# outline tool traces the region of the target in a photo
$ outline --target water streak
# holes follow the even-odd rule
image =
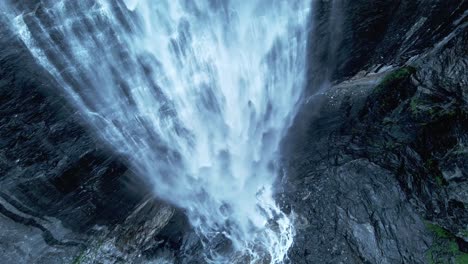
[[[151,181],[155,194],[173,204],[185,209],[191,223],[204,243],[206,260],[213,263],[258,262],[283,263],[293,242],[294,230],[291,219],[283,213],[273,199],[274,185],[278,172],[277,158],[280,142],[293,118],[302,93],[305,68],[306,28],[310,5],[309,0],[263,0],[241,1],[219,0],[127,0],[123,2],[106,0],[43,0],[32,12],[20,13],[21,7],[12,7],[7,13],[15,30],[37,60],[53,77],[85,119],[103,140],[128,159],[129,166]],[[229,248],[220,249],[219,243],[229,244]]]

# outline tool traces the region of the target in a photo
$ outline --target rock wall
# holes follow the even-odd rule
[[[352,0],[313,1],[315,13],[311,20],[307,97],[284,145],[284,160],[286,175],[279,183],[278,198],[285,209],[295,216],[297,231],[296,241],[290,253],[291,263],[468,263],[467,167],[468,91],[467,31],[468,1]],[[168,259],[178,263],[203,263],[199,254],[200,243],[189,227],[183,213],[151,197],[144,181],[133,174],[119,157],[109,151],[90,134],[77,115],[57,91],[48,75],[39,68],[22,45],[4,27],[0,27],[0,229],[0,258],[7,263],[140,263]],[[28,8],[35,8],[28,2]]]
[[[467,151],[467,61],[467,1],[346,1],[322,1],[317,4],[319,13],[314,31],[323,31],[313,43],[325,43],[337,38],[330,38],[329,25],[333,19],[328,17],[337,6],[344,9],[343,26],[338,28],[341,34],[339,47],[311,51],[312,58],[329,58],[336,50],[333,60],[321,60],[331,73],[324,80],[320,63],[310,68],[320,77],[310,76],[311,90],[285,144],[288,183],[282,195],[285,206],[297,215],[298,238],[291,254],[292,263],[463,263],[468,260],[467,247],[468,213],[467,209],[468,173],[466,169]],[[316,90],[317,84],[329,82],[325,90]]]
[[[23,45],[4,27],[0,27],[0,105],[0,229],[0,257],[2,263],[72,263],[91,247],[95,249],[97,244],[112,244],[114,248],[113,252],[100,255],[115,255],[122,250],[120,259],[128,259],[127,253],[131,251],[130,257],[137,255],[134,246],[140,247],[140,252],[158,241],[155,234],[168,223],[174,210],[151,197],[145,183],[131,172],[127,168],[120,158],[108,151],[104,145],[96,141],[83,124],[80,118],[67,103],[46,73],[36,64]],[[148,228],[147,232],[138,232],[134,230]],[[123,241],[127,243],[111,243],[108,241]]]

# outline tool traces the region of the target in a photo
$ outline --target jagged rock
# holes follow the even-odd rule
[[[106,245],[113,255],[120,254],[119,259],[125,257],[128,251],[120,249],[110,242],[110,231],[118,229],[122,238],[127,234],[128,241],[115,243],[143,250],[172,216],[172,208],[153,199],[150,206],[135,209],[149,191],[144,182],[127,169],[123,160],[113,154],[90,134],[79,117],[53,87],[48,76],[34,61],[22,45],[0,23],[1,47],[8,47],[0,51],[0,226],[4,232],[0,232],[0,256],[5,263],[71,263],[75,260],[83,258],[83,252],[94,252],[98,244]],[[142,223],[137,221],[143,213],[148,218]],[[96,263],[93,259],[90,263]]]
[[[314,1],[315,12],[310,39],[307,97],[285,143],[284,158],[287,176],[282,182],[281,204],[295,217],[297,234],[290,256],[292,263],[425,263],[443,260],[464,263],[468,249],[468,214],[466,209],[468,196],[467,137],[468,133],[467,17],[468,1],[383,1],[325,1]],[[53,88],[54,84],[37,65],[25,49],[4,27],[0,26],[0,131],[0,257],[6,263],[145,263],[171,261],[178,263],[204,263],[199,239],[190,227],[182,212],[153,199],[147,200],[145,185],[128,170],[123,160],[112,154],[86,130],[80,119]],[[25,2],[24,8],[37,11],[37,3]]]
[[[461,12],[463,4],[441,8],[437,2],[431,8],[430,13],[451,11],[450,22],[443,22],[439,31],[433,34],[430,45],[406,47],[427,38],[415,32],[432,27],[437,19],[430,16],[418,20],[404,36],[415,41],[398,43],[399,47],[391,48],[400,51],[384,60],[395,65],[383,66],[379,60],[379,66],[367,66],[370,70],[363,71],[318,93],[312,93],[296,119],[296,124],[291,128],[285,161],[287,165],[290,182],[285,188],[287,201],[297,216],[298,236],[291,255],[292,263],[425,263],[447,259],[463,259],[466,255],[466,232],[467,224],[466,195],[468,175],[465,171],[467,123],[466,109],[467,75],[459,73],[467,72],[466,50],[467,32],[466,12]],[[428,228],[427,221],[436,222],[438,227],[449,234],[442,238]],[[406,66],[400,66],[404,51],[412,50]],[[373,45],[393,45],[395,39],[381,44],[377,41]],[[392,28],[398,20],[386,21],[387,27]],[[398,12],[404,13],[407,6],[400,4]],[[346,4],[360,6],[359,1]],[[355,73],[347,70],[343,76]],[[333,68],[337,64],[327,65]]]

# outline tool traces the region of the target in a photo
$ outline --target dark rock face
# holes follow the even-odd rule
[[[306,177],[292,184],[296,186],[305,185],[313,188],[299,189],[295,190],[296,195],[293,209],[298,215],[296,246],[291,253],[292,263],[348,263],[399,263],[403,262],[412,263],[424,263],[424,254],[431,239],[424,234],[424,224],[409,204],[405,200],[405,196],[392,174],[388,171],[365,159],[357,159],[345,163],[340,166],[334,166],[319,172],[306,171]]]
[[[422,1],[375,1],[371,3],[362,1],[324,1],[317,4],[319,11],[343,8],[345,25],[348,29],[339,28],[343,42],[339,53],[330,55],[330,49],[314,50],[310,56],[324,59],[325,68],[316,68],[315,74],[328,72],[324,80],[323,75],[309,81],[314,85],[328,81],[330,88],[308,98],[286,142],[289,183],[285,188],[283,198],[297,216],[298,235],[291,256],[291,263],[466,263],[468,216],[466,197],[468,174],[466,170],[467,100],[468,80],[466,1],[459,1],[453,5],[435,1],[429,5]],[[329,25],[334,21],[322,13],[318,20]],[[330,37],[328,33],[313,42],[323,44]],[[323,31],[327,26],[316,24],[316,31]],[[377,36],[373,35],[374,30],[381,33]],[[381,12],[382,7],[390,12]]]
[[[331,1],[313,1],[315,12],[311,34],[308,79],[308,96],[285,144],[284,162],[287,173],[278,196],[283,205],[296,219],[297,237],[290,254],[291,263],[467,263],[468,241],[468,148],[468,48],[468,0],[430,1],[383,0],[373,1],[335,0]],[[123,161],[91,136],[78,117],[55,89],[53,83],[9,32],[0,27],[0,229],[0,257],[4,263],[147,263],[151,261],[168,259],[178,263],[203,263],[199,241],[189,226],[182,212],[154,199],[145,188],[145,183],[128,170]]]
[[[314,27],[310,35],[311,57],[311,65],[308,76],[312,82],[309,89],[315,90],[325,80],[343,80],[353,76],[362,70],[385,65],[405,63],[411,57],[425,51],[432,49],[434,45],[450,34],[454,28],[454,23],[461,23],[466,14],[468,7],[468,1],[450,0],[411,1],[407,0],[376,0],[372,1],[330,0],[312,1],[315,12],[312,22]]]
[[[2,30],[0,61],[0,225],[0,255],[3,263],[71,263],[91,245],[96,245],[99,239],[104,244],[107,240],[128,241],[119,250],[136,252],[131,246],[145,247],[156,241],[154,235],[167,223],[173,212],[172,208],[143,199],[147,191],[142,182],[132,174],[122,162],[89,134],[79,118],[71,109],[53,87],[47,74],[38,67],[23,46],[7,30]],[[135,215],[141,214],[143,204],[153,210],[143,210],[146,217],[155,217],[150,221],[144,221],[142,217],[136,219]],[[146,239],[141,238],[146,232],[136,232],[140,228],[148,228],[149,232]]]
[[[114,214],[118,206],[133,206],[127,202],[119,203],[100,204],[100,200],[105,200],[112,195],[112,190],[118,188],[119,183],[115,180],[125,173],[126,167],[96,143],[80,124],[79,118],[71,112],[60,96],[47,89],[48,76],[39,69],[19,43],[8,42],[9,49],[0,56],[1,67],[1,117],[1,171],[2,191],[6,197],[10,193],[15,195],[19,202],[27,204],[47,215],[56,215],[74,229],[85,229],[99,221],[100,216],[107,220],[110,215],[115,215],[115,220],[122,216]],[[69,206],[74,203],[75,210]],[[8,33],[2,33],[3,37]]]

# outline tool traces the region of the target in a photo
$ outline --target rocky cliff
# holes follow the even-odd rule
[[[317,15],[311,42],[311,67],[309,95],[286,144],[288,151],[285,157],[289,173],[283,198],[297,216],[298,236],[292,254],[292,263],[467,263],[467,190],[467,100],[468,84],[467,67],[468,16],[467,1],[323,1],[317,4]]]
[[[0,203],[0,255],[3,263],[83,263],[87,258],[90,264],[102,261],[106,263],[129,261],[133,263],[141,257],[141,252],[161,242],[153,235],[161,230],[174,214],[174,209],[156,200],[150,193],[144,181],[137,177],[113,154],[90,134],[79,117],[67,103],[47,74],[38,67],[23,45],[4,27],[1,32],[0,73]],[[180,232],[174,231],[171,236],[172,241],[177,241]]]
[[[370,1],[313,1],[314,11],[311,23],[307,96],[284,144],[283,162],[286,174],[278,183],[278,200],[295,219],[297,231],[296,241],[290,253],[291,263],[468,263],[468,175],[467,159],[468,99],[468,18],[468,2],[463,0],[437,1],[382,0]],[[0,32],[0,224],[0,255],[4,263],[147,263],[159,259],[174,259],[176,263],[203,263],[195,257],[200,245],[188,226],[182,212],[153,198],[144,181],[132,173],[119,158],[109,151],[89,133],[78,115],[67,104],[45,72],[38,67],[21,43],[3,26]]]

